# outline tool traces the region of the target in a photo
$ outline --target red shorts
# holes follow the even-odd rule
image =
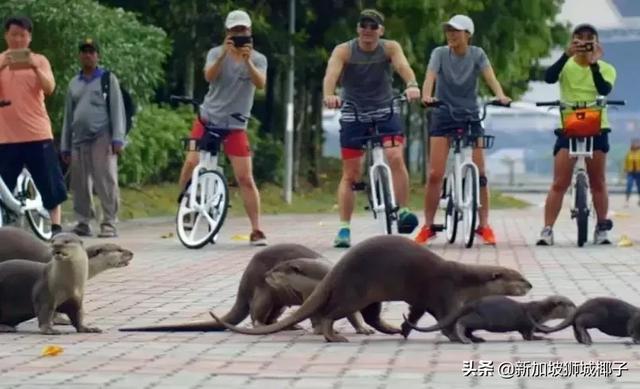
[[[348,159],[358,158],[363,156],[366,150],[362,149],[359,149],[341,147],[341,156],[343,160]],[[393,137],[394,145],[398,146],[404,143],[404,136],[398,135],[392,137],[392,136],[383,137],[383,143],[391,142]]]
[[[233,129],[224,132],[223,146],[226,156],[247,157],[251,156],[251,150],[249,140],[246,131],[242,129]],[[200,139],[204,133],[204,126],[202,122],[196,118],[193,123],[191,131],[191,138]]]

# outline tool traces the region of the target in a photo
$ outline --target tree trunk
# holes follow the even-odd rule
[[[298,191],[300,187],[300,171],[301,165],[304,166],[302,162],[303,158],[303,153],[302,146],[306,138],[306,133],[308,130],[307,97],[307,91],[306,82],[301,85],[299,85],[296,98],[294,99],[295,103],[296,111],[298,113],[297,124],[294,128],[294,152],[293,175],[293,190]]]
[[[195,83],[195,62],[193,46],[187,50],[184,60],[185,71],[184,76],[184,95],[191,97],[194,95]],[[192,1],[192,12],[189,18],[191,22],[190,34],[191,42],[195,42],[197,37],[196,24],[195,22],[198,16],[196,1]]]

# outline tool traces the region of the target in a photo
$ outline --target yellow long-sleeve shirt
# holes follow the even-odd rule
[[[625,158],[624,171],[628,173],[631,172],[640,172],[640,149],[636,150],[630,150],[627,154]]]

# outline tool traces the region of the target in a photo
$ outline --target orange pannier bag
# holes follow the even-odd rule
[[[597,108],[579,108],[581,109],[569,110],[565,110],[562,114],[563,132],[566,137],[587,137],[596,136],[601,133],[601,122],[602,110]]]

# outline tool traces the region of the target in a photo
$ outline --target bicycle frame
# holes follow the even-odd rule
[[[369,168],[369,182],[372,183],[376,182],[374,178],[376,170],[381,169],[387,172],[386,173],[388,187],[392,189],[389,192],[391,199],[391,203],[395,209],[396,205],[396,201],[392,183],[390,166],[385,162],[384,152],[384,148],[379,145],[371,147],[372,162]],[[373,211],[377,213],[384,210],[384,205],[381,198],[375,195],[375,190],[371,184],[370,189]]]
[[[472,160],[471,156],[473,148],[470,144],[461,148],[458,144],[454,150],[454,162],[453,167],[450,167],[450,172],[453,171],[454,179],[454,185],[452,193],[454,205],[459,210],[465,209],[471,206],[471,199],[467,199],[464,203],[460,200],[462,199],[463,181],[462,173],[465,168],[469,167],[475,171],[475,176],[476,178],[474,183],[475,187],[479,188],[479,171],[476,164]],[[479,198],[481,196],[477,196],[476,201],[476,205],[480,208],[481,206]]]

